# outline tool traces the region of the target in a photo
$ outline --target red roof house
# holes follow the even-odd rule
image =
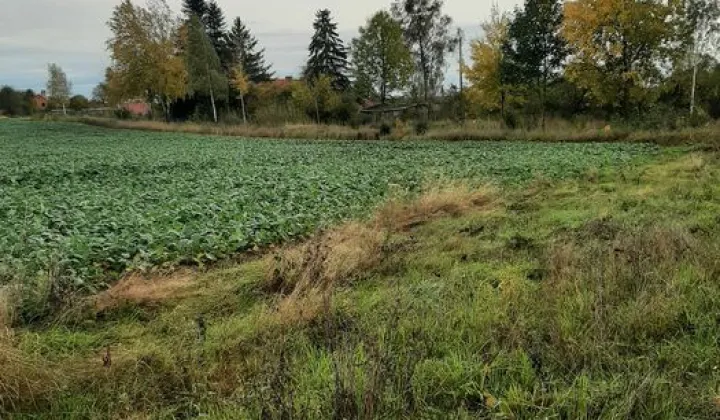
[[[48,100],[45,94],[45,91],[42,91],[40,95],[35,95],[33,98],[33,103],[35,110],[44,111],[47,109],[48,104]]]
[[[121,107],[129,112],[135,116],[146,116],[150,114],[151,110],[151,106],[147,102],[141,101],[133,101],[124,103]]]

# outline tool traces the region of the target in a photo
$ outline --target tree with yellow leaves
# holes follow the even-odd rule
[[[649,89],[661,76],[659,66],[665,54],[664,47],[670,43],[676,35],[670,20],[672,9],[660,0],[576,0],[565,3],[562,33],[572,51],[571,59],[566,71],[567,78],[580,87],[587,89],[599,105],[619,108],[627,117],[633,105],[642,103],[646,98]]]
[[[113,34],[107,44],[111,54],[112,63],[107,72],[108,96],[115,103],[140,97],[161,105],[167,118],[169,114],[169,105],[171,101],[182,97],[186,94],[187,74],[182,57],[178,54],[177,41],[179,34],[179,21],[172,13],[164,0],[148,0],[146,8],[133,5],[129,0],[125,0],[116,7],[108,24]]]
[[[467,91],[470,102],[489,112],[500,111],[504,114],[505,106],[507,97],[501,73],[501,66],[503,58],[503,46],[507,38],[509,25],[509,20],[506,14],[501,12],[496,4],[492,9],[490,20],[482,24],[484,38],[472,41],[471,46],[471,55],[472,65],[463,67],[463,72],[471,84]]]
[[[237,64],[231,71],[230,83],[233,88],[238,91],[241,103],[241,107],[243,119],[244,124],[247,124],[246,110],[245,105],[244,96],[248,93],[250,85],[248,76],[245,72],[242,64]]]

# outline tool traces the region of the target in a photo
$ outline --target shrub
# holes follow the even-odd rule
[[[516,129],[518,125],[518,122],[517,117],[514,112],[508,111],[504,114],[503,119],[504,122],[506,127],[510,129]]]
[[[426,134],[429,128],[429,125],[427,120],[423,119],[421,120],[417,120],[414,125],[414,129],[416,134],[418,135],[422,135]]]
[[[381,136],[389,136],[392,132],[392,128],[389,123],[385,122],[384,122],[380,125],[379,130],[380,137]]]
[[[693,128],[697,128],[705,125],[709,123],[710,119],[708,115],[704,110],[696,108],[694,112],[689,116],[688,121],[688,125]]]
[[[120,108],[114,111],[114,113],[115,117],[122,120],[127,120],[131,119],[132,115],[127,109],[123,108]]]

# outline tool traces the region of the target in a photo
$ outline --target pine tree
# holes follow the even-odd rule
[[[309,49],[310,54],[304,73],[305,78],[312,82],[313,81],[324,75],[331,79],[333,88],[340,91],[346,90],[350,85],[347,75],[349,65],[347,50],[337,32],[337,24],[332,22],[329,10],[325,9],[317,12],[315,21],[313,25],[315,30]]]
[[[204,21],[207,10],[207,5],[205,0],[184,0],[182,10],[187,16],[188,21],[192,16],[196,16],[202,21]]]
[[[271,80],[274,74],[268,70],[272,67],[266,64],[264,56],[265,50],[256,50],[258,42],[256,38],[252,36],[248,28],[245,26],[240,18],[236,18],[231,31],[228,36],[233,57],[233,63],[241,66],[245,74],[251,82],[257,83]]]
[[[226,31],[226,26],[224,14],[218,4],[213,0],[211,0],[207,5],[204,23],[207,34],[217,54],[223,68],[227,71],[230,69],[232,60],[232,52]]]

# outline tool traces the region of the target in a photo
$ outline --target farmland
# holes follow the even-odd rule
[[[244,251],[298,237],[342,219],[365,215],[387,195],[390,187],[413,192],[440,179],[458,179],[505,184],[520,184],[535,178],[562,179],[642,161],[657,153],[657,147],[638,144],[542,144],[499,142],[452,143],[430,142],[333,142],[246,140],[181,134],[110,130],[60,122],[42,124],[22,121],[2,121],[0,131],[0,283],[17,278],[36,278],[38,273],[51,273],[64,288],[93,291],[125,270],[213,261]]]
[[[720,282],[720,156],[710,148],[661,149],[644,145],[602,144],[314,142],[249,140],[97,129],[73,124],[12,122],[2,125],[3,274],[0,303],[0,418],[210,418],[214,419],[353,418],[717,418],[720,408]],[[220,258],[257,246],[262,249],[249,258],[228,259],[199,269],[186,266]],[[56,306],[59,275],[66,286],[85,293]],[[167,265],[175,269],[139,271],[114,279],[122,270]]]

